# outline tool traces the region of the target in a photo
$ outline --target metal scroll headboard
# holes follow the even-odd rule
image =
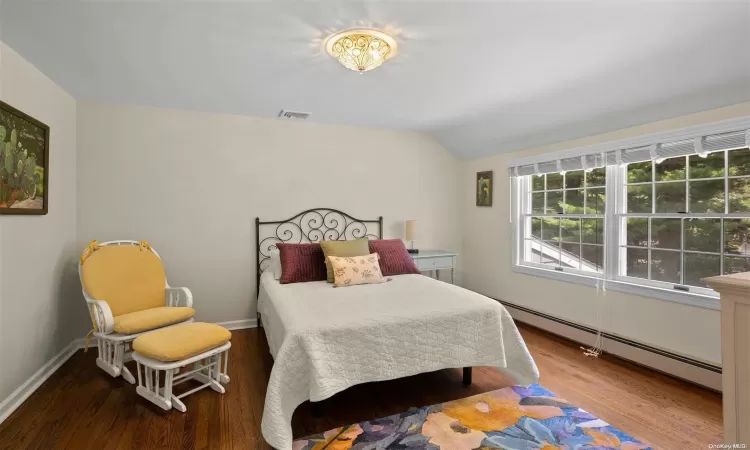
[[[299,213],[289,219],[278,221],[262,221],[256,217],[256,253],[257,257],[256,294],[259,289],[260,274],[270,265],[270,251],[279,243],[292,243],[319,242],[323,240],[349,240],[367,237],[378,239],[382,239],[383,231],[383,217],[373,220],[357,219],[339,210],[328,208],[314,208]],[[368,223],[372,229],[377,225],[377,231],[368,228]]]

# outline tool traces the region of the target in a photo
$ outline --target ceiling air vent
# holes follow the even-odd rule
[[[303,120],[307,119],[310,115],[310,113],[285,110],[282,109],[279,114],[278,118],[279,117],[283,119],[298,120]]]

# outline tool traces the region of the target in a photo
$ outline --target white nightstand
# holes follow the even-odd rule
[[[420,250],[419,253],[411,253],[410,255],[415,262],[418,269],[423,272],[431,271],[433,278],[438,278],[439,270],[444,269],[450,269],[451,273],[451,284],[454,284],[457,253],[438,250]]]

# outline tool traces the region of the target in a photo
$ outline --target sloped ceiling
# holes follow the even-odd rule
[[[300,2],[60,1],[2,0],[0,38],[78,99],[191,109],[201,111],[275,117],[282,108],[311,112],[311,121],[373,127],[400,128],[429,132],[457,157],[469,159],[589,135],[750,100],[750,2],[713,0],[686,2],[644,1],[434,2]],[[400,54],[380,68],[362,75],[345,69],[324,52],[321,42],[331,32],[362,25],[391,31],[400,44]]]

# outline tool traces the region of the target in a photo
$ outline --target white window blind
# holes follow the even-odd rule
[[[656,142],[629,148],[625,147],[601,152],[592,151],[573,156],[561,155],[557,158],[530,163],[524,163],[512,164],[509,168],[511,177],[590,169],[612,165],[618,165],[649,161],[658,161],[669,158],[697,154],[704,157],[713,152],[729,150],[750,146],[750,128],[745,128],[732,131],[664,142]]]

